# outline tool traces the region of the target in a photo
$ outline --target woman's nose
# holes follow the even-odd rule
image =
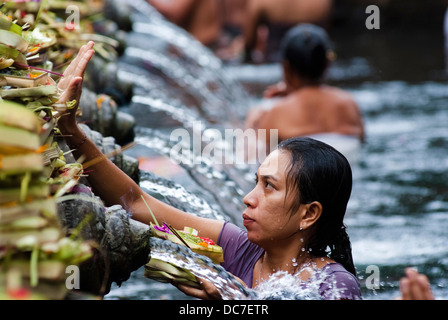
[[[244,204],[248,207],[255,207],[256,205],[256,196],[255,189],[257,188],[255,188],[247,194],[243,199]]]

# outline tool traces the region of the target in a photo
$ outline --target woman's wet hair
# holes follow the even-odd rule
[[[306,244],[306,250],[315,257],[322,257],[327,256],[343,265],[350,272],[356,276],[356,271],[353,263],[351,245],[343,221],[352,188],[352,174],[351,167],[347,159],[338,151],[327,144],[311,138],[295,137],[281,142],[278,147],[280,152],[287,152],[291,155],[289,169],[287,176],[287,197],[293,196],[293,203],[290,209],[291,214],[296,213],[301,204],[307,204],[317,201],[322,205],[322,214],[312,227],[314,229]]]
[[[299,24],[288,31],[282,40],[280,47],[280,51],[282,59],[290,64],[293,69],[302,77],[313,82],[318,82],[322,80],[325,71],[329,65],[330,41],[325,30],[323,28],[310,24]]]

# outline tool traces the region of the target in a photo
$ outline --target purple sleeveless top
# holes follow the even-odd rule
[[[252,289],[253,277],[253,272],[255,264],[265,251],[262,248],[250,242],[245,231],[233,224],[225,222],[218,239],[218,245],[223,247],[224,261],[221,265],[229,272],[243,280],[248,287]],[[362,299],[362,297],[359,283],[355,276],[349,272],[339,263],[329,263],[320,270],[325,271],[325,278],[320,286],[319,293],[325,300],[333,299],[335,286],[338,292],[338,299]]]

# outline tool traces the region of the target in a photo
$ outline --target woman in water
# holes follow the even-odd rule
[[[223,248],[224,260],[223,267],[243,281],[246,286],[252,288],[269,279],[275,270],[298,275],[304,284],[316,273],[322,271],[326,276],[318,290],[323,299],[332,299],[335,288],[339,293],[338,299],[360,299],[361,295],[351,254],[351,245],[343,221],[352,186],[352,175],[350,165],[343,155],[327,144],[308,138],[297,138],[285,141],[265,159],[256,172],[256,183],[254,189],[243,198],[246,208],[242,214],[243,222],[247,232],[228,222],[200,217],[179,210],[148,195],[129,177],[102,155],[101,151],[83,133],[76,121],[77,105],[59,119],[58,127],[76,156],[84,156],[86,162],[98,158],[104,159],[90,167],[88,179],[93,191],[108,205],[121,204],[137,220],[147,224],[153,223],[142,196],[151,208],[157,220],[165,222],[177,229],[182,229],[186,226],[199,230],[199,236],[210,238]],[[65,72],[59,86],[62,91],[60,102],[80,101],[83,73],[93,53],[93,42],[89,43],[81,48],[78,55]],[[202,289],[175,284],[181,291],[198,298],[220,298],[218,290],[207,281],[202,281]],[[299,273],[305,267],[311,267]]]

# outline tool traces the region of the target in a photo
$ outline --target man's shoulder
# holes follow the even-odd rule
[[[330,86],[326,86],[324,89],[326,93],[330,95],[334,98],[337,99],[342,102],[342,101],[347,102],[353,102],[355,101],[354,97],[352,93],[346,90],[336,87]]]

